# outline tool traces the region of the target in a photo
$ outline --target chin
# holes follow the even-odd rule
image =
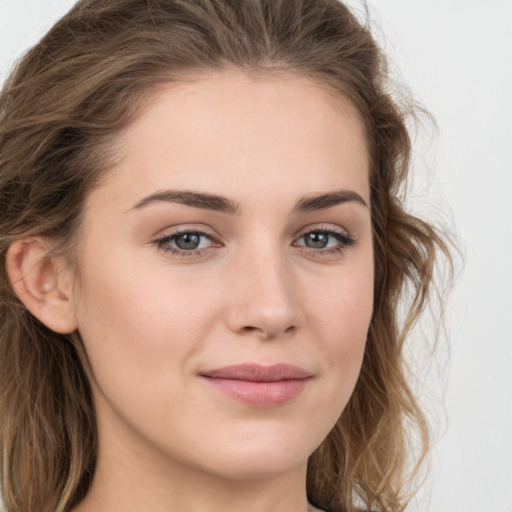
[[[288,432],[278,434],[274,432],[261,432],[250,439],[246,437],[240,437],[236,440],[232,438],[218,443],[220,449],[214,453],[204,453],[203,461],[210,460],[208,466],[219,476],[229,479],[244,480],[273,478],[306,467],[308,458],[316,448],[323,438],[312,439],[310,435],[300,435],[296,432]]]
[[[267,452],[255,454],[253,457],[234,457],[229,460],[223,460],[217,461],[213,472],[220,477],[231,480],[257,480],[274,479],[285,474],[297,471],[302,467],[306,467],[307,461],[307,457],[302,456],[298,457],[285,457],[273,454],[271,457]]]

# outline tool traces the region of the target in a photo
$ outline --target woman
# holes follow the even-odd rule
[[[388,95],[384,59],[371,35],[342,4],[334,0],[116,0],[81,0],[18,65],[0,97],[1,368],[2,482],[7,511],[39,511],[302,511],[404,510],[408,499],[410,437],[420,436],[420,460],[428,447],[427,426],[404,376],[403,339],[428,300],[436,249],[447,249],[431,225],[404,212],[399,196],[408,170],[410,143],[405,124],[406,113]],[[398,307],[411,284],[414,291],[405,322],[398,322]]]

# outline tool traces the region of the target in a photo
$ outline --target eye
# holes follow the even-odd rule
[[[203,235],[196,233],[188,233],[173,237],[174,244],[181,250],[195,250],[199,248],[204,240],[205,237]]]
[[[215,245],[215,241],[211,235],[200,231],[195,230],[183,231],[185,230],[173,233],[155,241],[155,243],[160,249],[174,254],[187,255],[195,254],[199,251],[210,248]]]
[[[315,229],[309,231],[304,234],[296,241],[294,245],[305,247],[321,252],[339,252],[346,248],[354,245],[356,241],[352,236],[345,232],[329,229]]]

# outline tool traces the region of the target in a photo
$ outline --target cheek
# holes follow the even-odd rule
[[[323,280],[323,286],[317,290],[311,303],[314,308],[314,314],[330,331],[330,336],[338,337],[346,341],[353,340],[357,343],[361,338],[361,333],[366,337],[373,310],[374,282],[373,264],[370,256],[358,261],[356,265],[348,265]]]
[[[183,392],[191,381],[197,356],[201,351],[212,314],[207,309],[207,304],[199,304],[192,288],[184,286],[175,275],[174,283],[167,283],[159,269],[141,269],[139,275],[126,275],[121,279],[117,279],[118,274],[99,272],[89,279],[89,285],[84,298],[84,307],[80,329],[90,364],[90,376],[98,417],[107,425],[110,433],[111,425],[130,426],[130,431],[146,432],[148,421],[152,424],[152,438],[171,442],[175,435],[178,439],[180,430],[171,415],[178,409],[185,418],[196,418],[192,423],[199,425],[202,420],[197,411],[205,410],[196,404],[195,397]],[[203,303],[208,302],[203,294]]]
[[[345,405],[358,379],[365,348],[368,332],[373,310],[373,267],[370,261],[368,265],[353,266],[346,272],[340,273],[339,278],[331,280],[321,293],[316,294],[312,303],[314,307],[311,324],[312,333],[320,345],[325,356],[324,360],[327,367],[326,374],[331,376],[332,396],[338,396],[341,409]]]
[[[147,388],[149,374],[153,382],[160,380],[170,385],[170,381],[179,377],[187,369],[186,365],[195,351],[199,350],[198,341],[204,338],[204,331],[208,329],[209,306],[213,301],[207,298],[209,290],[204,290],[198,302],[197,286],[186,282],[177,275],[169,282],[169,272],[163,267],[148,268],[133,261],[128,262],[120,258],[113,257],[109,260],[101,258],[102,264],[90,267],[83,272],[83,279],[86,284],[78,309],[79,327],[94,375],[105,391],[119,389],[127,385],[133,389]]]

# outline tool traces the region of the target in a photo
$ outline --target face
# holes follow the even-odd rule
[[[100,457],[123,457],[225,477],[258,478],[304,468],[308,457],[327,435],[348,402],[358,377],[372,310],[373,288],[373,259],[369,201],[368,160],[361,121],[348,101],[332,97],[310,81],[292,76],[255,78],[231,71],[168,86],[155,96],[150,106],[123,132],[118,142],[119,162],[103,184],[91,193],[85,209],[80,246],[80,291],[74,299],[74,311],[88,356],[100,438]]]

